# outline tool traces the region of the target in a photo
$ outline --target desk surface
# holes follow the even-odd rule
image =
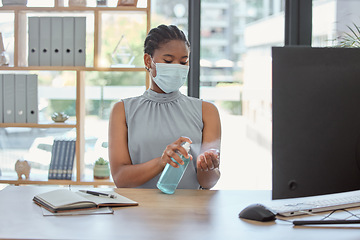
[[[43,216],[41,208],[31,201],[34,195],[54,189],[49,187],[23,186],[12,186],[0,191],[0,239],[7,239],[138,239],[204,239],[208,240],[217,239],[289,239],[293,240],[302,239],[360,239],[360,225],[338,226],[295,227],[290,223],[278,220],[274,222],[262,223],[238,219],[238,213],[245,207],[253,203],[271,201],[271,191],[235,191],[223,190],[219,191],[199,190],[177,190],[174,195],[166,195],[155,189],[114,189],[120,194],[138,202],[140,206],[114,208],[114,214],[65,216]]]

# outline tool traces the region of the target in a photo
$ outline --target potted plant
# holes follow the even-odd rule
[[[354,23],[352,24],[354,25],[353,27],[349,26],[346,27],[350,30],[350,33],[345,33],[344,36],[340,36],[339,38],[340,44],[339,42],[339,47],[350,48],[359,48],[360,46],[360,27]]]
[[[104,159],[104,158],[101,157],[96,160],[94,167],[94,179],[109,179],[110,175],[110,173],[109,162]]]

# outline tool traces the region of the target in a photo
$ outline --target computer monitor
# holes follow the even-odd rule
[[[278,199],[310,196],[356,190],[360,190],[360,49],[350,48],[322,48],[300,47],[273,47],[272,51],[273,71],[272,89],[273,97],[273,174],[272,195],[273,199]]]

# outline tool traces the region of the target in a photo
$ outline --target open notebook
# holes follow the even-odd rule
[[[139,204],[132,200],[118,194],[112,191],[110,192],[103,191],[103,193],[110,193],[116,197],[112,198],[101,196],[96,196],[81,192],[75,192],[70,190],[64,189],[55,190],[39,194],[33,197],[33,201],[37,204],[54,213],[61,212],[87,209],[103,207],[109,207],[132,206],[136,206]]]

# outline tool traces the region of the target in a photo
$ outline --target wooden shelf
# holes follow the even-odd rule
[[[106,71],[129,72],[135,72],[133,71],[140,72],[144,72],[146,71],[144,67],[123,68],[102,67],[86,67],[66,66],[33,66],[25,67],[27,66],[22,67],[6,66],[0,66],[0,71],[7,71],[11,70],[16,71],[97,71],[101,72]]]
[[[35,128],[75,128],[77,124],[73,123],[37,123],[39,124],[33,123],[0,123],[0,128],[15,127]]]
[[[110,11],[114,12],[118,11],[133,12],[146,12],[148,8],[141,8],[130,6],[108,7],[55,7],[36,7],[16,6],[2,6],[4,7],[0,7],[0,11],[9,12],[19,11],[28,12],[84,12],[105,11]]]
[[[30,175],[30,179],[26,180],[25,179],[21,179],[19,180],[16,174],[16,173],[8,175],[2,176],[0,176],[0,184],[3,183],[18,185],[26,184],[49,185],[104,185],[111,186],[115,185],[112,179],[94,179],[92,175],[85,176],[81,178],[81,181],[76,180],[74,179],[70,180],[66,180],[48,179],[48,178],[47,174],[33,173],[31,171]]]
[[[2,177],[1,179],[0,177],[0,184],[5,184],[22,185],[26,185],[30,184],[34,185],[91,185],[98,186],[102,185],[107,186],[115,186],[115,185],[112,181],[108,180],[100,180],[88,181],[58,180],[23,180],[11,179]]]
[[[0,66],[0,71],[7,71],[11,72],[22,71],[72,71],[76,73],[76,117],[75,115],[76,122],[56,123],[52,122],[30,123],[0,123],[0,128],[76,128],[76,144],[75,161],[74,165],[75,169],[74,175],[77,178],[72,180],[48,180],[46,174],[39,176],[34,174],[30,176],[30,180],[18,180],[16,176],[0,176],[0,183],[15,184],[15,185],[28,184],[53,185],[104,185],[115,186],[112,180],[96,180],[91,176],[84,176],[85,170],[84,156],[85,154],[85,117],[86,116],[85,107],[86,102],[85,95],[85,84],[86,72],[144,72],[146,77],[145,81],[148,88],[149,84],[149,74],[143,66],[127,67],[102,67],[100,62],[101,50],[101,39],[102,15],[105,13],[116,13],[123,14],[127,13],[131,14],[138,13],[146,15],[146,32],[150,31],[150,14],[151,0],[147,0],[147,7],[141,8],[130,6],[108,7],[62,7],[59,0],[54,0],[54,7],[37,7],[15,6],[6,6],[0,7],[0,13],[10,13],[14,14],[14,38],[13,42],[14,48],[14,62],[13,66]],[[61,12],[74,14],[85,13],[93,16],[94,20],[93,22],[94,32],[93,44],[94,48],[93,52],[94,56],[90,67],[84,66],[27,66],[28,62],[26,54],[28,50],[26,42],[27,38],[27,14],[45,13],[50,15],[53,13],[61,13]]]

